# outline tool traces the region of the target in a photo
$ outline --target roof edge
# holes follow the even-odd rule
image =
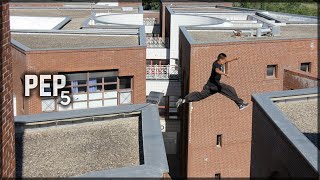
[[[275,91],[267,93],[260,93],[252,95],[252,101],[256,102],[260,106],[262,110],[272,121],[273,125],[278,128],[283,135],[287,137],[289,141],[300,153],[308,162],[313,168],[318,173],[318,156],[320,153],[319,149],[304,135],[298,130],[296,126],[291,123],[289,119],[285,116],[283,112],[280,111],[272,101],[271,99],[274,98],[302,95],[313,94],[318,93],[318,88],[307,88],[309,89],[304,89],[284,91]]]

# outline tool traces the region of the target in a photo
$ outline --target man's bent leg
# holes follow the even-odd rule
[[[185,101],[186,103],[191,102],[199,101],[208,97],[213,94],[215,93],[209,89],[211,88],[206,84],[205,86],[204,84],[203,90],[200,92],[193,92],[189,94],[185,97]]]
[[[240,98],[238,96],[235,90],[232,86],[222,83],[220,83],[221,85],[221,91],[219,93],[227,97],[232,100],[239,106],[239,105],[243,104],[244,101]]]

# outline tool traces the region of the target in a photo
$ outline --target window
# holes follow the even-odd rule
[[[131,87],[131,77],[123,77],[119,78],[120,80],[120,89],[130,89]]]
[[[221,66],[221,70],[222,72],[227,74],[228,70],[228,64],[225,64]]]
[[[216,173],[215,175],[215,179],[218,180],[222,179],[221,178],[221,173]]]
[[[120,91],[119,93],[120,97],[120,104],[129,104],[131,103],[132,95],[131,85],[132,83],[132,78],[130,77],[119,77]]]
[[[67,76],[67,80],[66,87],[59,91],[59,95],[62,90],[65,91],[69,91],[72,98],[72,103],[68,106],[64,106],[57,104],[57,100],[59,97],[53,99],[43,98],[42,106],[43,106],[42,110],[45,112],[60,111],[76,109],[81,109],[97,107],[110,106],[115,106],[121,104],[132,104],[132,77],[117,77],[117,71],[99,71],[97,72],[73,73],[64,74]],[[48,91],[50,90],[48,87]]]
[[[267,65],[267,77],[270,78],[276,78],[277,74],[277,65]]]
[[[307,63],[301,63],[300,68],[300,70],[307,72],[310,72],[311,68],[310,70],[311,64],[310,62],[305,62]]]
[[[42,112],[52,112],[56,111],[56,99],[51,97],[42,97]]]
[[[217,135],[216,146],[218,147],[222,147],[222,134],[218,134],[220,135]]]

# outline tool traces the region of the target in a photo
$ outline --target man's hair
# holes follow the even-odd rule
[[[217,58],[218,61],[227,57],[226,54],[222,53],[220,53]]]

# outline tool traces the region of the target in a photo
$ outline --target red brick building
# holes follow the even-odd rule
[[[181,62],[182,84],[182,97],[191,92],[196,91],[200,91],[209,78],[212,64],[220,52],[226,53],[228,57],[233,57],[240,56],[240,60],[228,64],[224,67],[224,71],[232,77],[226,78],[222,77],[222,82],[232,85],[237,90],[237,94],[246,101],[249,102],[252,94],[260,92],[267,92],[284,89],[284,75],[285,70],[291,70],[306,71],[311,76],[316,77],[318,72],[317,68],[318,64],[317,57],[318,44],[317,33],[317,25],[296,25],[289,23],[281,28],[280,36],[274,36],[270,37],[264,36],[243,36],[239,37],[235,36],[231,28],[222,27],[221,29],[196,27],[180,27],[179,57]],[[181,148],[182,164],[184,172],[187,177],[250,177],[252,126],[252,105],[250,102],[250,107],[242,111],[231,101],[218,93],[201,101],[183,105],[181,112],[182,132],[183,136],[182,138],[183,144]],[[309,67],[310,71],[304,68],[305,63]]]
[[[145,102],[146,82],[145,73],[146,75],[146,52],[144,26],[130,28],[126,28],[126,31],[121,32],[123,27],[113,27],[112,29],[104,30],[92,27],[85,27],[85,23],[90,16],[90,9],[84,10],[72,10],[65,9],[45,11],[45,8],[31,9],[11,9],[13,15],[38,16],[38,20],[59,14],[60,16],[71,17],[70,22],[65,22],[59,30],[48,30],[44,31],[34,30],[30,33],[23,30],[13,30],[12,39],[12,47],[13,61],[15,65],[13,70],[14,84],[14,92],[16,104],[16,114],[18,115],[67,110],[119,105],[124,104],[136,104]],[[24,97],[24,74],[65,74],[67,77],[67,85],[65,90],[68,90],[73,98],[72,105],[65,107],[58,105],[57,98],[47,98],[39,96],[39,88],[32,90],[30,97]],[[110,9],[110,11],[121,11],[121,8]],[[108,10],[101,9],[97,13],[104,12]],[[105,25],[99,25],[100,28]]]
[[[142,68],[137,71],[135,68],[136,66],[145,67],[145,48],[138,45],[135,47],[112,47],[84,49],[78,49],[68,50],[64,49],[56,50],[38,50],[36,49],[28,51],[22,50],[17,47],[13,47],[13,61],[17,65],[14,71],[15,94],[17,99],[17,114],[33,114],[51,110],[44,109],[41,96],[39,98],[39,89],[32,92],[31,97],[24,97],[24,91],[22,82],[24,81],[24,74],[65,74],[70,76],[74,73],[81,74],[92,73],[93,77],[97,77],[97,92],[100,92],[110,90],[115,90],[120,93],[121,86],[123,86],[122,81],[129,81],[123,84],[127,84],[131,94],[129,102],[125,103],[141,103],[145,102],[145,68]],[[105,76],[109,77],[108,72],[112,72],[112,76],[116,76],[120,78],[112,78],[107,82],[106,77],[102,82],[101,78]],[[86,85],[78,87],[78,91],[85,93],[87,93]],[[117,106],[120,102],[110,103]],[[82,81],[91,77],[90,76],[80,80]],[[73,88],[75,88],[75,82],[73,82]],[[119,93],[118,97],[115,101],[119,101]],[[53,111],[57,111],[57,107],[55,107]],[[66,83],[71,85],[71,81]],[[106,84],[110,82],[110,86]],[[97,75],[100,73],[102,76]],[[90,84],[82,82],[84,84]]]
[[[9,11],[9,4],[7,0],[0,0],[0,14],[1,12],[0,21],[0,54],[1,60],[0,65],[0,80],[1,88],[0,95],[1,99],[0,104],[1,109],[0,130],[0,160],[0,178],[13,178],[15,175],[15,150],[14,139],[15,135],[13,114],[12,97],[13,92],[12,73],[12,62],[10,42],[10,34]]]

